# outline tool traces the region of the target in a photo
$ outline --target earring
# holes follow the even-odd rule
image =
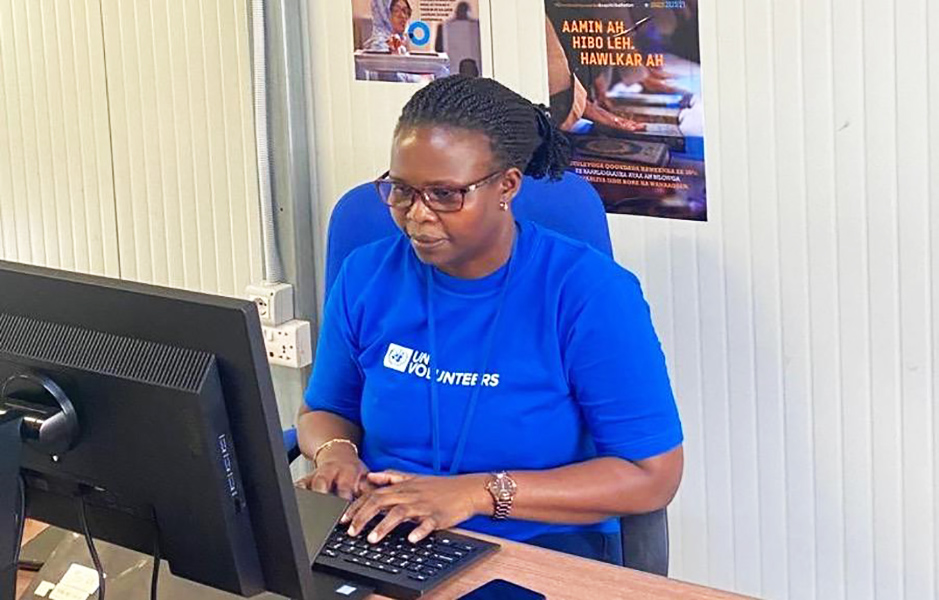
[[[499,207],[502,211],[506,211],[508,207],[508,203],[504,200],[499,203]]]

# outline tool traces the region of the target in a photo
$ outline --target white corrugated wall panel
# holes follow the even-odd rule
[[[113,186],[111,174],[107,97],[101,18],[98,2],[58,2],[54,0],[0,0],[0,258],[112,276],[119,275]]]
[[[868,328],[873,317],[868,299],[869,282],[866,226],[868,215],[865,187],[866,171],[864,120],[864,65],[860,59],[864,51],[863,23],[864,15],[861,5],[853,0],[837,0],[833,5],[831,24],[833,55],[834,120],[835,138],[835,200],[837,220],[836,236],[838,241],[837,316],[839,327],[839,376],[843,440],[842,505],[835,508],[843,510],[845,598],[874,598],[874,529],[872,430],[872,391],[870,380],[872,353]]]
[[[930,325],[928,329],[930,345],[930,352],[925,367],[929,375],[929,396],[932,408],[931,414],[927,411],[923,418],[931,425],[932,472],[924,472],[926,486],[931,479],[932,487],[927,489],[927,497],[931,506],[932,532],[932,561],[931,568],[934,595],[939,593],[939,582],[935,579],[939,570],[939,484],[939,404],[936,400],[939,382],[939,317],[936,313],[939,300],[939,260],[934,254],[939,251],[939,210],[933,209],[930,203],[928,220],[929,228],[929,288]],[[928,101],[923,122],[929,133],[928,152],[928,179],[927,198],[939,198],[939,9],[927,3],[927,28]],[[929,456],[928,450],[924,455]]]
[[[154,0],[135,2],[102,0],[112,129],[114,174],[122,272],[125,278],[228,295],[241,295],[247,283],[261,279],[259,212],[253,128],[250,57],[245,1],[205,0],[196,1]]]
[[[706,107],[710,222],[702,224],[611,215],[610,223],[618,260],[641,276],[666,351],[686,430],[686,471],[680,494],[671,507],[672,575],[769,599],[937,598],[939,495],[939,405],[937,401],[939,325],[935,317],[939,295],[939,214],[929,202],[939,196],[939,10],[926,0],[829,0],[818,3],[790,0],[723,0],[701,4],[701,37]],[[394,118],[413,88],[408,85],[352,82],[350,10],[347,2],[314,3],[310,23],[317,145],[315,153],[324,218],[340,193],[384,169]],[[491,1],[495,76],[534,100],[545,101],[543,0]]]

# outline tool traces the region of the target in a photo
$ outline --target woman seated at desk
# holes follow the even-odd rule
[[[559,178],[569,164],[569,145],[542,108],[492,80],[457,76],[437,80],[416,93],[403,110],[394,135],[389,172],[375,183],[402,233],[355,250],[345,262],[328,298],[313,372],[298,421],[300,448],[316,467],[299,485],[356,499],[343,518],[356,536],[375,515],[386,514],[367,539],[375,543],[402,521],[416,521],[412,542],[434,531],[455,526],[615,563],[622,562],[616,515],[653,511],[666,505],[677,491],[682,472],[682,432],[663,357],[637,278],[599,251],[528,222],[515,222],[510,206],[526,175]]]

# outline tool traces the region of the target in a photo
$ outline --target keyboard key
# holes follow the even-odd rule
[[[344,545],[340,550],[341,552],[346,554],[350,554],[356,551],[356,547],[352,545]]]
[[[338,557],[339,555],[337,552],[331,549],[328,548],[323,550],[323,554],[330,557]]]
[[[385,571],[391,574],[398,574],[401,572],[398,568],[387,566],[385,566],[384,571]]]
[[[368,555],[369,560],[379,561],[383,558],[381,554],[377,552],[373,552]]]
[[[457,560],[453,557],[445,554],[435,553],[431,557],[432,559],[449,564],[453,563]]]
[[[428,560],[425,564],[429,567],[436,569],[444,569],[445,567],[446,566],[442,563],[432,560]]]
[[[438,572],[438,570],[432,568],[426,567],[422,569],[420,573],[429,577],[431,577],[435,576]]]
[[[411,580],[412,579],[423,582],[427,580],[429,578],[424,575],[416,573],[409,573],[408,576]]]

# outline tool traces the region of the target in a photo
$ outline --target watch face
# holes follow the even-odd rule
[[[517,485],[512,479],[505,475],[501,476],[497,476],[493,482],[492,480],[492,485],[496,492],[501,495],[511,495],[516,489]]]

